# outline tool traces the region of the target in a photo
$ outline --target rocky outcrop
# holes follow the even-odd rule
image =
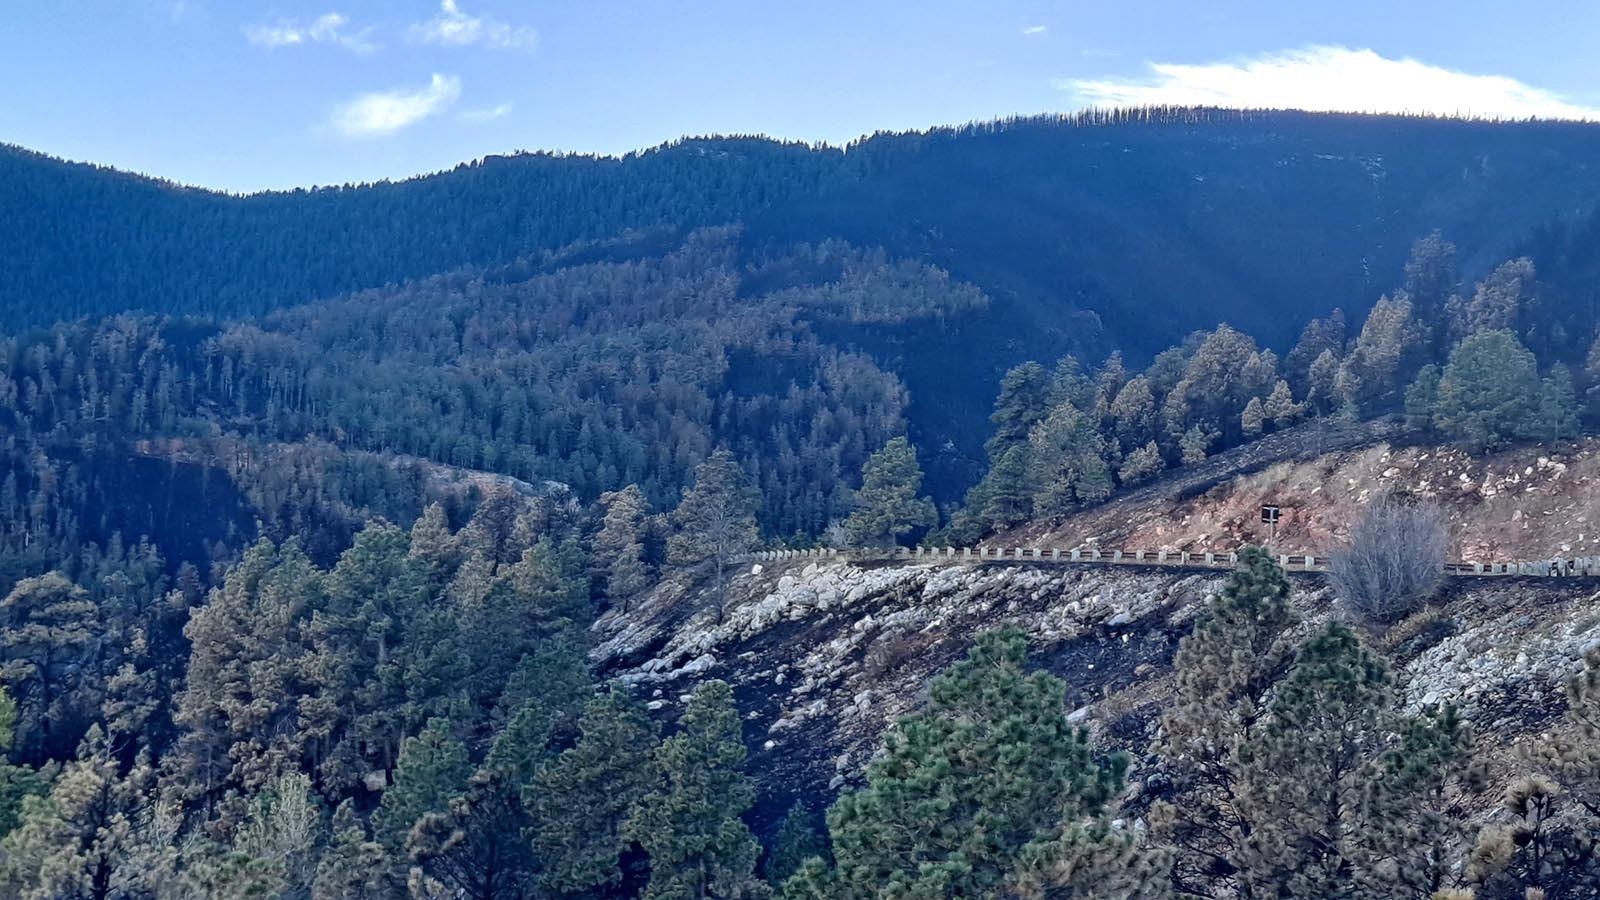
[[[1161,569],[1075,567],[1005,563],[942,566],[808,561],[751,566],[730,579],[720,613],[713,587],[684,576],[662,583],[626,612],[612,611],[598,622],[594,658],[603,671],[632,685],[653,708],[670,717],[698,680],[714,677],[731,682],[746,718],[753,770],[763,776],[762,816],[781,814],[793,795],[826,795],[855,779],[881,744],[883,729],[921,703],[928,678],[964,653],[976,633],[1009,623],[1030,633],[1036,661],[1069,682],[1068,714],[1088,725],[1104,745],[1141,753],[1170,690],[1170,662],[1179,640],[1226,575]],[[1563,708],[1562,691],[1585,649],[1600,639],[1600,583],[1585,580],[1458,578],[1430,613],[1372,639],[1395,659],[1397,686],[1408,706],[1454,702],[1474,721],[1491,752],[1507,756],[1518,738],[1554,723]],[[1336,611],[1321,575],[1294,575],[1294,603],[1303,611],[1308,631]]]

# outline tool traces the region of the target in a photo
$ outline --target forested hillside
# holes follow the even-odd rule
[[[1124,759],[1063,718],[1064,684],[1025,672],[1022,635],[992,634],[925,693],[929,703],[868,770],[840,757],[826,786],[789,781],[771,746],[745,760],[761,690],[715,682],[718,642],[787,640],[798,621],[747,595],[752,548],[977,543],[1018,527],[1064,528],[1085,509],[1267,436],[1285,445],[1377,418],[1387,436],[1454,444],[1462,454],[1564,439],[1600,428],[1600,125],[1154,109],[877,136],[837,150],[742,138],[691,140],[617,160],[523,154],[400,183],[232,198],[5,149],[0,165],[0,895],[36,898],[690,898],[978,896],[1192,896],[1429,897],[1435,887],[1478,884],[1498,899],[1524,883],[1521,852],[1502,848],[1498,882],[1463,875],[1465,813],[1433,819],[1467,740],[1451,710],[1400,709],[1383,664],[1350,629],[1299,630],[1283,574],[1258,555],[1190,643],[1191,713],[1249,718],[1272,702],[1273,741],[1220,743],[1178,712],[1159,727],[1229,753],[1205,777],[1250,778],[1290,806],[1312,802],[1269,778],[1302,751],[1291,723],[1352,672],[1362,679],[1348,780],[1383,786],[1421,880],[1385,894],[1397,866],[1370,839],[1268,828],[1272,841],[1329,841],[1313,890],[1265,859],[1285,849],[1198,838],[1182,815],[1261,815],[1169,785],[1180,808],[1148,835],[1124,828],[1125,782]],[[1205,678],[1246,678],[1245,708],[1209,709]],[[1565,844],[1569,885],[1592,877],[1593,846]],[[974,709],[1000,708],[1017,721],[990,733],[968,727]],[[1113,635],[1098,635],[1093,660],[1134,671]],[[671,675],[641,655],[662,634],[676,641]],[[861,665],[887,677],[917,649],[906,644]],[[852,649],[870,615],[817,639]],[[917,791],[921,767],[968,767]],[[748,649],[738,671],[748,673],[774,644]],[[1211,671],[1260,655],[1262,671]],[[1368,805],[1341,830],[1378,821]]]
[[[1600,128],[1574,123],[1500,123],[1396,117],[1174,110],[1026,120],[862,139],[845,150],[812,148],[755,138],[694,139],[619,159],[537,154],[497,157],[402,183],[229,197],[44,158],[13,148],[0,153],[0,218],[7,222],[8,264],[0,275],[0,323],[10,326],[127,310],[233,316],[468,267],[490,267],[638,229],[743,223],[751,243],[838,238],[939,265],[996,297],[1007,315],[1060,339],[1095,321],[1099,355],[1114,347],[1142,359],[1193,330],[1227,321],[1277,346],[1292,339],[1294,327],[1277,314],[1288,301],[1302,320],[1340,305],[1359,313],[1389,281],[1415,238],[1440,228],[1463,248],[1467,269],[1482,270],[1538,226],[1592,208]]]

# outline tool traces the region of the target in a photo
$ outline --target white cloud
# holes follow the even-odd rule
[[[475,123],[484,123],[502,118],[510,114],[514,106],[508,102],[491,107],[465,110],[458,117],[464,121]]]
[[[1084,105],[1108,107],[1163,105],[1284,108],[1324,111],[1439,114],[1505,118],[1600,119],[1600,108],[1581,105],[1555,93],[1503,76],[1468,74],[1407,58],[1389,59],[1371,50],[1331,46],[1313,47],[1263,55],[1239,61],[1198,64],[1151,63],[1149,76],[1141,79],[1071,79],[1057,83]]]
[[[414,42],[462,47],[479,44],[498,49],[524,49],[533,47],[537,41],[537,32],[529,26],[515,26],[486,17],[471,16],[461,10],[456,0],[441,0],[439,14],[427,22],[411,26],[409,33]]]
[[[1022,29],[1023,36],[1036,36],[1045,34],[1049,27],[1041,24],[1028,26]]]
[[[245,27],[244,33],[250,43],[269,48],[314,44],[334,44],[356,52],[366,53],[379,49],[370,39],[371,28],[352,33],[345,30],[349,20],[338,12],[328,12],[307,23],[281,19],[272,25],[257,25]]]
[[[434,74],[429,85],[414,91],[400,90],[362,94],[337,109],[332,124],[347,137],[375,137],[393,133],[446,110],[460,98],[462,82],[457,77]]]

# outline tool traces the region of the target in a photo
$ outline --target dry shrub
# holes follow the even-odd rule
[[[867,650],[863,659],[863,672],[870,680],[876,680],[895,672],[922,653],[928,647],[928,639],[918,634],[897,632],[880,636]]]
[[[1352,616],[1372,624],[1391,624],[1417,611],[1434,596],[1442,585],[1450,541],[1438,506],[1431,503],[1408,503],[1390,498],[1371,505],[1352,530],[1350,543],[1331,556],[1329,577],[1340,600]]]

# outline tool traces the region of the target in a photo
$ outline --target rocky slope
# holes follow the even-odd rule
[[[884,728],[919,705],[928,677],[964,653],[977,631],[1014,623],[1032,635],[1035,660],[1069,682],[1069,714],[1089,726],[1103,746],[1143,753],[1170,688],[1170,662],[1179,640],[1226,576],[1222,573],[1001,562],[948,565],[799,560],[746,566],[729,581],[721,615],[711,586],[684,575],[665,581],[625,612],[611,611],[597,625],[595,658],[604,671],[632,684],[664,716],[671,716],[697,680],[713,677],[732,682],[746,716],[753,770],[763,778],[759,818],[767,825],[796,797],[828,797],[853,781],[879,746]],[[1445,505],[1467,558],[1591,547],[1592,484],[1600,477],[1600,443],[1522,449],[1477,461],[1448,449],[1378,444],[1238,475],[1199,495],[1150,502],[1135,511],[1111,505],[1033,536],[1048,547],[1064,534],[1096,534],[1110,547],[1230,547],[1250,542],[1255,504],[1270,496],[1293,510],[1281,536],[1285,547],[1324,550],[1339,539],[1360,505],[1395,488],[1437,498]],[[1370,639],[1392,658],[1405,704],[1456,703],[1478,728],[1492,775],[1515,770],[1518,742],[1557,724],[1564,707],[1564,686],[1588,648],[1600,642],[1600,580],[1515,578],[1455,578],[1425,613]],[[1296,574],[1293,597],[1308,631],[1339,611],[1321,575]]]
[[[634,686],[653,708],[672,715],[697,680],[714,676],[734,684],[747,724],[753,770],[763,777],[760,817],[769,823],[796,797],[829,796],[858,776],[890,723],[918,706],[928,677],[964,653],[975,632],[1010,623],[1029,631],[1037,663],[1068,680],[1070,716],[1087,723],[1105,747],[1142,752],[1170,687],[1170,662],[1178,642],[1224,576],[1157,570],[988,563],[941,566],[811,563],[750,567],[729,583],[727,610],[718,620],[712,591],[676,580],[660,586],[626,614],[610,613],[597,625],[601,640],[594,654],[605,670]],[[1515,742],[1554,723],[1564,707],[1564,682],[1578,667],[1582,652],[1600,639],[1600,583],[1578,580],[1484,578],[1455,580],[1429,614],[1374,639],[1395,659],[1399,687],[1407,705],[1456,702],[1484,736],[1493,771],[1512,769]],[[1336,610],[1320,575],[1295,576],[1294,601],[1306,615],[1307,630]]]

